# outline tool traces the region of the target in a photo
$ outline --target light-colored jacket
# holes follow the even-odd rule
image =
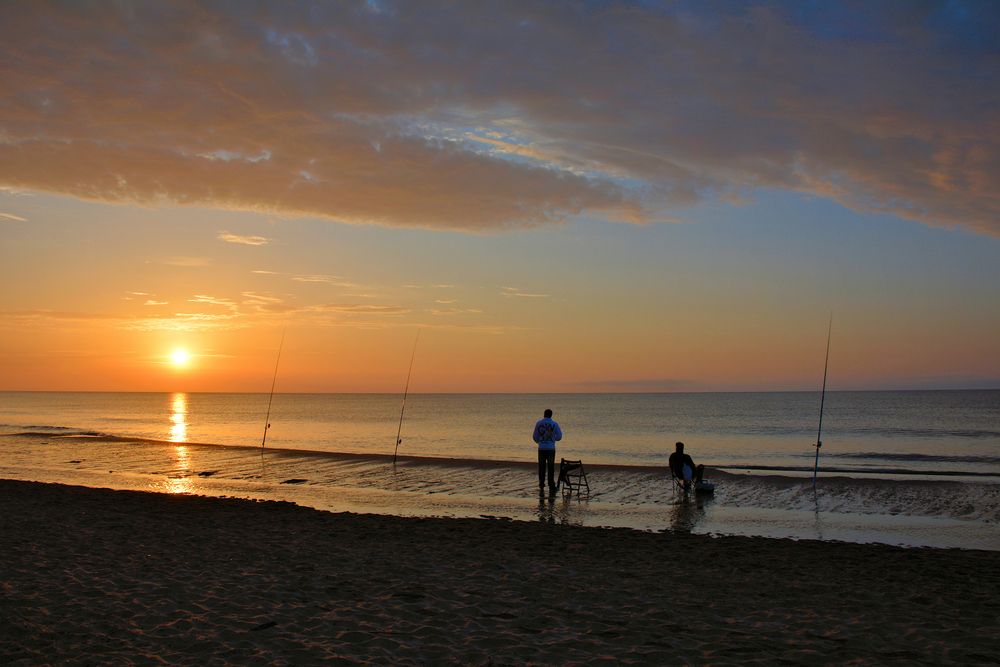
[[[556,447],[555,442],[562,439],[562,432],[558,423],[550,418],[543,418],[536,422],[533,433],[533,439],[538,445],[538,450],[555,450]]]

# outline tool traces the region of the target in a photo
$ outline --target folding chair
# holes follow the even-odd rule
[[[685,485],[685,481],[677,477],[672,468],[667,467],[669,472],[671,480],[673,484],[674,491],[681,491],[687,493],[691,487]],[[691,481],[686,484],[690,485]]]
[[[680,490],[686,494],[693,490],[697,493],[709,494],[713,494],[715,489],[715,484],[703,479],[699,483],[693,480],[685,480],[677,477],[672,469],[668,467],[670,473],[671,479],[674,484],[675,491]]]
[[[574,460],[560,459],[560,466],[558,484],[563,490],[564,495],[572,495],[574,490],[579,498],[584,489],[587,495],[590,496],[590,489],[586,474],[581,460]]]

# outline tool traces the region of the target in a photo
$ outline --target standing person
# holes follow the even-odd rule
[[[536,422],[533,433],[533,440],[538,446],[538,467],[539,487],[540,491],[544,491],[546,474],[550,491],[554,493],[557,489],[554,477],[554,464],[556,448],[555,443],[562,439],[562,432],[558,423],[552,419],[552,410],[547,408],[544,412],[544,417]]]
[[[704,470],[704,465],[695,466],[692,458],[688,455],[684,453],[684,442],[677,442],[675,446],[675,452],[670,455],[669,460],[669,467],[675,478],[681,481],[685,491],[689,491],[692,480],[697,484],[701,482]]]

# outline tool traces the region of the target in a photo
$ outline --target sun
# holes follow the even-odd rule
[[[170,354],[170,360],[174,367],[179,368],[183,368],[189,365],[191,358],[191,356],[187,350],[182,348],[177,348]]]

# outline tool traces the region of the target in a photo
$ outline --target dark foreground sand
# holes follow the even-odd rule
[[[662,534],[486,520],[420,519],[325,513],[284,503],[160,495],[0,480],[0,664],[393,664],[637,664],[914,663],[995,664],[1000,656],[1000,552],[912,550],[885,546]]]

